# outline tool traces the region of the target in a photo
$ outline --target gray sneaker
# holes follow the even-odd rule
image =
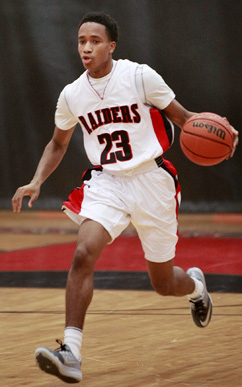
[[[212,300],[207,290],[205,278],[203,272],[198,268],[194,267],[187,270],[187,274],[191,277],[196,279],[202,282],[204,287],[203,295],[195,299],[189,299],[190,304],[191,308],[191,314],[194,322],[197,326],[202,328],[207,326],[209,324],[212,314]]]
[[[58,377],[62,380],[67,383],[79,383],[82,379],[81,364],[81,360],[77,360],[71,351],[68,345],[64,344],[64,346],[60,340],[56,340],[61,347],[53,351],[45,347],[40,347],[36,349],[35,353],[35,357],[40,369],[47,373],[54,375]]]

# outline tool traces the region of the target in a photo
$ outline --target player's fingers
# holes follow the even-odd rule
[[[32,195],[31,195],[30,199],[28,203],[28,207],[31,208],[32,208],[32,207],[34,203],[37,199],[39,195],[36,193]]]
[[[18,190],[17,190],[15,194],[12,199],[12,206],[13,212],[20,212],[21,210],[23,197]]]
[[[239,142],[239,138],[237,135],[234,139],[233,146],[235,149],[238,144]]]
[[[21,187],[19,187],[16,192],[14,196],[13,195],[12,204],[13,212],[17,212],[18,213],[21,211],[23,198],[24,196],[28,196],[32,197],[33,193],[25,186]]]
[[[231,152],[230,157],[233,157],[234,154],[239,141],[238,137],[237,136],[234,140],[233,147]]]
[[[230,125],[233,133],[234,137],[238,137],[239,133],[232,125]]]
[[[231,127],[233,134],[233,147],[231,152],[230,157],[233,157],[234,153],[239,142],[239,136],[238,138],[239,133],[235,128],[231,126]]]
[[[229,123],[228,119],[225,117],[223,117],[224,120],[228,123]]]

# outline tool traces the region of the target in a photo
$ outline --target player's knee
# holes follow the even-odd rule
[[[94,265],[94,259],[93,255],[91,251],[87,246],[83,244],[79,244],[76,248],[73,259],[72,264],[71,270],[92,270]]]
[[[165,281],[159,281],[155,280],[157,281],[151,281],[152,286],[157,293],[163,296],[168,296],[173,294],[172,287],[170,283]]]

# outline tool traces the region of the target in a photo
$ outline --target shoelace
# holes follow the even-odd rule
[[[63,351],[64,350],[65,352],[66,348],[66,345],[62,343],[62,341],[58,339],[56,339],[56,341],[59,345],[60,346],[56,349],[54,350],[57,351]]]
[[[62,360],[61,360],[64,364],[66,360],[74,364],[74,363],[78,363],[76,364],[80,365],[80,361],[79,363],[76,358],[75,358],[73,354],[67,345],[62,343],[62,341],[58,339],[56,339],[56,342],[61,346],[54,351],[58,351],[61,356]]]
[[[59,345],[59,347],[54,350],[59,352],[59,356],[58,354],[60,361],[65,365],[67,360],[69,362],[68,366],[70,366],[76,368],[80,370],[81,360],[76,359],[75,357],[68,346],[65,344],[63,344],[61,340],[57,339],[56,340],[56,341]],[[65,353],[60,353],[63,351]]]

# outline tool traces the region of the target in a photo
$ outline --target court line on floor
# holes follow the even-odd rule
[[[186,315],[190,313],[189,308],[185,307],[181,307],[177,308],[173,308],[151,309],[132,309],[98,310],[92,310],[87,312],[87,314],[92,315],[118,315],[135,316],[139,315],[148,316],[161,316]],[[0,314],[54,314],[65,314],[65,311],[51,311],[46,310],[40,311],[36,310],[30,311],[31,310],[24,311],[18,310],[20,311],[14,310],[9,311],[0,310]],[[241,316],[242,318],[242,313],[216,313],[216,309],[227,308],[231,308],[242,307],[242,304],[236,304],[234,305],[224,305],[214,306],[214,316]],[[168,311],[179,311],[177,310],[186,311],[186,313],[170,312]]]

